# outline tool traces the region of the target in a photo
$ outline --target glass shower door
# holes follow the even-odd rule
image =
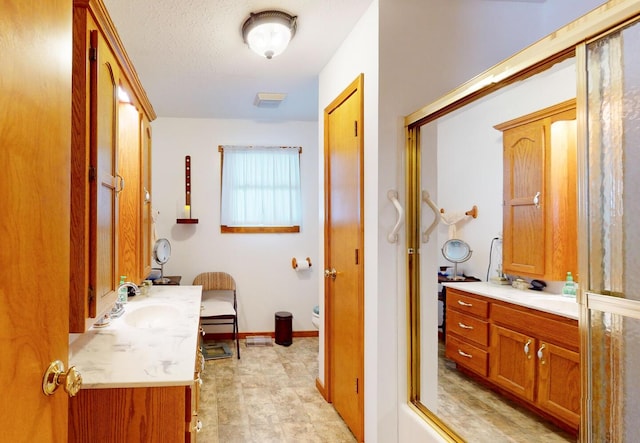
[[[640,441],[640,428],[637,421],[640,416],[640,303],[640,50],[640,21],[634,21],[586,45],[586,107],[587,137],[584,173],[581,224],[582,254],[580,282],[583,287],[584,322],[587,326],[585,360],[589,375],[585,380],[588,396],[585,406],[588,419],[583,421],[583,441],[604,442],[623,442]]]

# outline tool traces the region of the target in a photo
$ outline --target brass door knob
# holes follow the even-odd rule
[[[82,377],[80,372],[73,366],[68,369],[68,371],[65,371],[63,361],[57,360],[51,363],[44,375],[43,380],[43,390],[46,395],[52,395],[61,384],[65,392],[71,397],[76,395],[82,385]]]
[[[324,272],[325,278],[331,277],[331,278],[335,279],[337,275],[337,271],[333,268],[331,270],[327,269]]]

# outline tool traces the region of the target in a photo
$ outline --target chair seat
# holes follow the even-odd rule
[[[201,318],[217,316],[235,316],[236,312],[233,305],[233,291],[229,290],[208,290],[202,292],[202,299],[201,303],[202,307],[200,315]]]

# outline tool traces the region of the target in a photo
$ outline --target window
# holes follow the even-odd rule
[[[219,146],[222,158],[221,201],[221,232],[299,232],[302,218],[300,180],[300,160],[301,147],[261,147],[239,146]]]

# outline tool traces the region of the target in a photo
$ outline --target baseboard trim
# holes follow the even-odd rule
[[[206,333],[204,337],[206,339],[212,339],[233,340],[233,332],[226,332],[224,333]],[[275,332],[239,332],[238,335],[239,339],[244,339],[249,336],[267,336],[275,338]],[[317,337],[320,335],[316,329],[311,331],[292,331],[292,338],[300,337],[298,338],[311,337]]]
[[[325,400],[326,401],[330,403],[329,396],[328,398],[328,393],[325,388],[323,384],[321,382],[319,378],[316,378],[315,385],[316,383],[316,387],[319,392]]]

